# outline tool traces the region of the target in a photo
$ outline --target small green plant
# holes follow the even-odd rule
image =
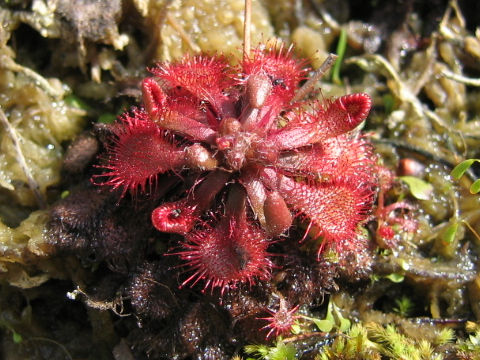
[[[404,275],[399,273],[390,273],[392,274],[383,275],[381,276],[377,274],[372,274],[370,277],[371,281],[373,282],[378,281],[383,278],[387,279],[394,283],[400,283],[404,281]]]
[[[446,328],[439,332],[435,339],[431,342],[424,340],[418,341],[401,334],[392,324],[385,327],[375,323],[369,323],[365,325],[360,323],[352,325],[349,331],[336,337],[332,343],[323,347],[320,354],[314,360],[358,360],[369,359],[373,360],[388,359],[417,360],[442,360],[443,356],[440,351],[437,352],[436,346],[443,345],[452,341],[454,337],[454,333],[452,329]]]
[[[254,358],[247,358],[247,360],[296,360],[296,350],[294,346],[290,343],[285,343],[279,340],[274,346],[260,345],[247,345],[244,350],[248,354],[255,356]]]
[[[313,322],[320,331],[325,332],[330,332],[335,329],[341,332],[347,332],[351,325],[351,321],[348,319],[343,317],[341,313],[339,308],[335,305],[333,301],[330,299],[328,306],[326,315],[324,319],[317,318],[305,316],[299,316],[302,318],[309,321]]]
[[[393,309],[393,311],[403,317],[407,317],[411,315],[414,305],[411,299],[405,295],[400,298],[395,299],[395,305],[396,305]]]
[[[316,357],[315,360],[327,360],[340,359],[351,360],[370,359],[375,360],[380,359],[380,354],[377,350],[378,346],[368,339],[368,331],[362,324],[354,324],[345,335],[336,337],[332,344],[324,347],[323,352]]]
[[[480,331],[476,331],[475,333],[469,335],[469,337],[465,340],[459,342],[458,347],[460,351],[464,353],[471,354],[474,356],[472,359],[480,359]]]
[[[0,317],[0,330],[3,330],[8,333],[11,333],[12,339],[15,344],[19,344],[23,342],[23,336],[18,332],[17,331],[14,326],[14,322],[9,317],[4,315],[3,313]]]
[[[366,325],[368,332],[368,338],[377,344],[380,353],[388,358],[394,359],[417,360],[439,360],[444,359],[442,355],[435,352],[434,346],[429,342],[425,340],[417,341],[402,334],[392,325],[388,325],[385,327],[375,323],[370,323]],[[450,341],[453,334],[451,332],[449,337],[444,334],[440,337],[446,342]]]

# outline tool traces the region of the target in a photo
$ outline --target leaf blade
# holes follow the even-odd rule
[[[329,332],[333,329],[334,323],[333,321],[326,319],[321,320],[317,319],[312,320],[320,331],[328,333]]]
[[[471,166],[474,162],[479,161],[479,159],[467,159],[457,164],[451,172],[451,176],[456,179],[460,179]]]
[[[456,222],[449,226],[448,226],[444,233],[442,235],[442,241],[448,244],[450,244],[454,241],[458,228],[459,224]]]
[[[429,200],[430,196],[433,191],[433,186],[429,183],[419,178],[412,176],[403,176],[399,177],[402,181],[406,183],[409,188],[412,195],[416,198],[420,200]]]

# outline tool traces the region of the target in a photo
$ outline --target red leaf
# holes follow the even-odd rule
[[[108,180],[97,184],[110,186],[114,189],[119,188],[123,189],[122,196],[128,191],[135,193],[138,189],[144,192],[147,182],[151,184],[156,180],[157,175],[172,170],[180,170],[185,164],[185,155],[182,149],[178,147],[168,135],[154,123],[149,120],[148,116],[144,111],[136,110],[132,115],[124,114],[120,122],[115,125],[114,132],[115,138],[112,145],[108,147],[109,153],[105,164],[98,167],[108,170],[104,173],[93,177],[96,178],[108,178]]]

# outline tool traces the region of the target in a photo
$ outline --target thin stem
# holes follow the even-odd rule
[[[40,191],[40,187],[34,178],[27,164],[20,145],[21,140],[19,138],[13,126],[11,125],[1,107],[0,105],[0,122],[5,127],[6,133],[10,138],[14,146],[16,154],[16,159],[20,166],[23,172],[27,179],[28,184],[34,195],[38,204],[39,208],[43,209],[46,208],[46,201],[43,195]]]
[[[460,74],[453,73],[453,72],[447,69],[444,69],[440,74],[448,78],[466,85],[471,86],[479,87],[480,85],[480,78],[471,78],[464,76]]]
[[[312,91],[315,85],[325,74],[331,67],[334,63],[338,56],[334,54],[329,54],[328,56],[322,64],[309,79],[297,92],[291,101],[291,103],[295,102],[302,99],[309,93]]]
[[[251,40],[251,0],[245,0],[244,24],[244,34],[243,59],[244,61],[248,58],[250,54]]]
[[[196,44],[194,42],[177,21],[172,17],[170,13],[166,13],[166,19],[169,24],[178,32],[181,38],[194,52],[198,53],[201,51],[200,47]]]
[[[474,235],[477,239],[479,242],[480,240],[480,234],[472,227],[474,226],[471,226],[469,222],[465,220],[462,220],[462,221],[469,229]]]
[[[51,85],[48,80],[43,77],[39,74],[29,68],[23,66],[16,63],[10,58],[6,56],[0,56],[0,68],[7,69],[11,71],[21,73],[27,77],[31,79],[43,90],[50,96],[57,99],[62,97],[64,94],[64,90],[61,88],[56,88]]]
[[[27,340],[32,341],[39,341],[48,342],[58,346],[64,353],[69,360],[73,360],[73,359],[70,353],[64,345],[54,340],[48,338],[42,337],[32,337]]]
[[[342,28],[340,32],[340,34],[336,51],[338,58],[338,59],[334,66],[332,70],[332,81],[334,84],[341,85],[342,83],[341,79],[340,78],[340,70],[343,59],[346,51],[347,45],[347,34],[346,30]]]

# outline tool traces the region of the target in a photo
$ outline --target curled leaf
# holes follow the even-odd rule
[[[456,179],[460,179],[471,166],[474,162],[480,162],[480,160],[478,159],[468,159],[464,161],[463,161],[454,167],[454,168],[451,172],[451,176]]]
[[[470,191],[472,194],[476,194],[480,192],[480,179],[478,179],[471,185],[470,190]]]

